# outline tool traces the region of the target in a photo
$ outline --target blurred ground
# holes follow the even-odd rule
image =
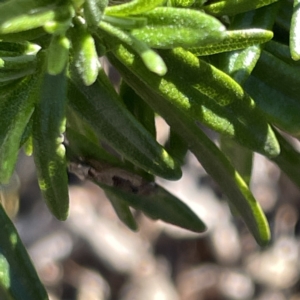
[[[208,231],[203,234],[195,234],[161,222],[148,219],[140,213],[135,213],[140,229],[136,234],[120,223],[102,191],[90,182],[81,182],[70,174],[70,216],[66,222],[59,222],[51,216],[41,198],[37,184],[32,158],[21,155],[17,170],[21,182],[21,199],[19,213],[15,219],[15,224],[25,245],[52,300],[219,300],[223,299],[244,300],[300,300],[299,269],[299,221],[300,193],[276,167],[261,156],[256,155],[253,173],[252,190],[262,205],[270,222],[273,238],[272,245],[265,249],[260,249],[240,220],[231,216],[230,211],[217,186],[207,175],[192,155],[188,153],[183,177],[180,181],[174,182],[157,181],[187,203],[207,223]],[[165,137],[164,131],[159,138],[161,142]]]

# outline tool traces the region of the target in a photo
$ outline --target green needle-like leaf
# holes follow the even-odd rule
[[[277,0],[222,0],[206,5],[204,5],[203,8],[207,13],[218,16],[223,15],[237,15],[237,14],[256,9],[270,4],[279,1]]]
[[[264,51],[261,56],[252,74],[254,74],[245,82],[245,88],[253,98],[257,104],[265,114],[269,121],[283,130],[299,138],[300,136],[300,128],[299,117],[300,105],[298,87],[300,83],[299,76],[298,76],[300,68],[296,65],[291,65],[279,59],[270,53],[265,51]]]
[[[258,44],[248,45],[244,48],[246,49],[224,53],[219,56],[218,63],[219,68],[229,75],[237,82],[242,86],[251,73],[255,66],[261,54],[262,49],[264,45]],[[240,30],[244,31],[244,28],[262,28],[268,32],[272,29],[279,6],[277,2],[273,4],[268,6],[263,7],[259,9],[240,14],[234,17],[233,21],[230,25],[230,29],[239,31]],[[250,29],[246,29],[247,32]]]
[[[0,34],[8,34],[20,32],[29,30],[41,27],[48,22],[54,21],[57,19],[61,19],[64,15],[69,13],[69,5],[57,6],[57,3],[53,2],[51,4],[48,2],[49,5],[45,6],[44,7],[42,3],[38,4],[38,1],[26,0],[27,1],[17,0],[13,0],[0,3]]]
[[[68,96],[70,100],[69,104],[76,112],[94,128],[101,139],[109,144],[113,149],[137,166],[150,173],[172,180],[180,178],[181,174],[181,170],[177,163],[154,139],[151,135],[130,113],[125,107],[117,94],[110,89],[105,83],[107,79],[104,73],[100,72],[97,80],[93,85],[86,87],[78,77],[71,77],[73,84],[70,85]]]
[[[220,148],[222,151],[228,158],[246,183],[248,185],[250,184],[252,167],[253,153],[253,152],[248,149],[243,147],[231,140],[222,136],[220,138]]]
[[[86,85],[88,86],[92,84],[96,81],[100,67],[100,63],[96,49],[94,40],[92,36],[88,31],[86,27],[83,23],[84,20],[78,18],[74,20],[74,26],[71,31],[71,38],[73,49],[73,68],[75,68],[78,74]]]
[[[104,190],[106,195],[110,201],[117,215],[122,222],[129,228],[134,231],[138,231],[138,226],[135,220],[129,207],[129,204],[125,201],[120,196],[118,192],[115,192],[115,189],[110,189],[103,186],[102,187]]]
[[[300,59],[300,1],[298,0],[294,0],[293,13],[291,21],[290,34],[290,42],[291,54],[292,58],[296,61]]]
[[[2,290],[8,298],[2,298],[6,300],[30,300],[35,299],[44,300],[48,300],[47,294],[37,275],[36,271],[33,266],[30,258],[13,224],[6,214],[1,204],[0,207],[0,225],[1,229],[0,238],[0,291],[0,295],[3,295]]]
[[[226,31],[226,34],[224,38],[221,42],[210,44],[206,46],[192,48],[188,49],[191,52],[197,56],[202,56],[215,54],[230,51],[241,49],[259,44],[264,43],[268,41],[273,38],[273,34],[271,31],[260,29],[249,29],[247,30],[238,30]]]
[[[265,217],[259,205],[244,182],[241,177],[232,166],[226,157],[222,153],[204,134],[193,120],[177,107],[168,102],[162,97],[151,89],[151,83],[147,80],[147,76],[144,72],[142,64],[135,58],[133,63],[129,60],[125,50],[121,50],[115,53],[122,62],[121,63],[111,57],[111,59],[118,68],[124,78],[154,110],[160,113],[174,130],[188,143],[190,149],[196,156],[209,174],[218,182],[228,198],[231,204],[238,212],[242,217],[259,244],[264,245],[268,243],[270,238],[269,228]],[[139,74],[142,80],[138,78],[135,74]]]
[[[112,42],[114,46],[122,42],[134,48],[134,51],[139,54],[147,68],[151,71],[159,75],[163,75],[166,74],[167,70],[165,63],[159,55],[143,42],[135,38],[130,34],[105,22],[101,22],[99,27],[103,30],[99,34],[106,34],[106,38],[108,39],[110,45]]]
[[[117,5],[113,6],[108,6],[105,10],[105,14],[107,15],[120,16],[135,15],[140,14],[153,9],[154,8],[160,6],[164,4],[165,0],[134,0],[127,3]]]
[[[67,85],[65,71],[55,76],[47,74],[43,68],[40,72],[40,85],[36,87],[33,96],[37,102],[34,114],[33,127],[33,153],[38,175],[39,185],[47,205],[56,218],[63,220],[67,219],[69,206],[67,169],[64,146],[62,145],[63,139],[62,135],[65,129],[65,113]]]
[[[154,112],[153,111],[143,99],[137,94],[135,92],[127,83],[123,81],[121,84],[120,89],[120,95],[125,104],[128,109],[141,123],[153,136],[154,137],[156,137],[155,116]]]
[[[128,193],[118,189],[104,186],[96,181],[93,181],[105,190],[105,191],[110,193],[121,199],[129,205],[138,210],[142,211],[151,218],[156,219],[160,219],[164,221],[195,232],[202,232],[206,230],[206,226],[190,208],[176,197],[158,185],[153,186],[150,184],[144,187],[146,191],[142,191],[141,194]]]
[[[24,131],[34,110],[34,101],[28,97],[32,87],[36,82],[36,78],[31,76],[24,79],[8,87],[10,91],[0,103],[0,117],[1,121],[0,134],[0,182],[4,183],[8,181],[12,175],[18,155],[21,139]],[[5,91],[5,88],[1,88],[4,90]]]
[[[187,48],[201,46],[223,41],[225,34],[225,27],[220,21],[213,17],[199,11],[189,9],[185,9],[166,7],[160,7],[141,15],[147,18],[147,26],[132,30],[131,34],[139,40],[145,42],[149,47],[154,48],[167,49],[177,47],[182,47]]]

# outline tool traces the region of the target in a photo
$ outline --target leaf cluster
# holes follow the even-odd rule
[[[299,1],[275,0],[218,0],[214,1],[192,0],[141,0],[123,1],[93,0],[10,0],[0,2],[0,184],[7,184],[13,173],[19,150],[23,147],[27,154],[32,154],[36,165],[40,188],[47,205],[54,216],[60,220],[67,219],[69,206],[68,191],[68,170],[99,185],[105,192],[120,219],[131,229],[136,230],[137,226],[130,208],[140,210],[152,218],[159,219],[196,232],[205,231],[205,225],[194,212],[179,199],[155,183],[154,175],[170,180],[178,180],[181,176],[181,166],[188,149],[194,154],[210,176],[220,185],[231,207],[240,215],[259,244],[266,245],[270,240],[270,230],[264,213],[249,189],[253,151],[264,155],[274,162],[300,187],[300,155],[282,135],[283,131],[299,140],[300,134],[299,64],[300,54]],[[13,227],[0,205],[0,221],[6,229],[0,235],[1,270],[15,267],[9,248],[18,250],[17,260],[28,266],[11,281],[9,272],[1,272],[0,285],[10,299],[47,299],[46,294],[36,277],[28,277],[28,282],[23,281],[24,292],[18,293],[20,278],[33,273],[26,252]],[[157,142],[154,119],[157,113],[170,125],[169,143],[163,146]],[[121,75],[121,82],[117,92],[102,68],[99,58],[105,56]],[[204,125],[220,134],[220,147],[216,146],[202,131]],[[10,233],[16,235],[13,240],[7,237]]]

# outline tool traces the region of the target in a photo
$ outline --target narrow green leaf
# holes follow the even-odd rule
[[[36,45],[23,40],[22,42],[11,42],[1,41],[0,44],[0,51],[6,51],[6,54],[2,56],[18,56],[27,54],[31,54],[31,53],[32,51],[34,55],[39,49],[40,47]]]
[[[143,42],[135,38],[131,35],[105,22],[100,22],[100,28],[107,34],[106,39],[111,41],[108,43],[118,44],[122,42],[130,46],[138,53],[149,70],[157,74],[162,76],[162,75],[166,74],[167,70],[166,66],[164,62],[160,56],[156,52],[151,49]]]
[[[282,4],[276,17],[276,26],[277,24],[282,31],[283,29],[283,34],[285,35],[286,33],[286,37],[284,37],[284,40],[287,40],[287,44],[288,42],[288,37],[291,27],[291,23],[293,12],[293,1],[280,1]]]
[[[144,17],[126,17],[114,16],[104,15],[102,20],[108,23],[121,29],[125,29],[128,30],[145,26],[147,23],[147,19]]]
[[[87,136],[80,133],[69,127],[68,126],[66,131],[67,139],[67,153],[70,148],[71,150],[71,154],[77,156],[69,158],[80,158],[84,161],[88,162],[91,164],[93,163],[90,161],[97,161],[100,166],[102,162],[103,166],[108,165],[118,168],[126,168],[126,164],[106,151],[97,143],[87,137]]]
[[[188,49],[192,53],[197,56],[202,56],[215,54],[223,52],[231,51],[241,49],[263,43],[267,42],[273,38],[273,32],[271,31],[260,29],[246,29],[244,30],[236,30],[226,31],[226,34],[224,38],[221,42],[214,43],[206,46],[202,46]]]
[[[203,6],[203,8],[207,13],[218,16],[225,15],[234,15],[262,7],[278,1],[279,0],[219,0],[221,1],[214,2]]]
[[[124,78],[154,110],[161,114],[174,130],[188,143],[190,149],[196,156],[206,170],[220,185],[232,205],[242,217],[255,238],[260,245],[265,245],[269,242],[270,236],[269,228],[265,217],[259,205],[253,196],[245,183],[223,154],[205,135],[200,129],[196,122],[175,105],[169,102],[163,97],[154,91],[152,84],[148,81],[146,73],[138,71],[143,68],[140,61],[139,63],[136,57],[133,65],[123,51],[117,53],[118,58],[123,62],[121,63],[110,58],[118,68]],[[131,72],[135,72],[140,75],[138,77]]]
[[[200,1],[190,0],[168,0],[167,2],[167,6],[178,7],[189,7],[195,4],[195,2],[199,2]]]
[[[7,1],[0,4],[0,34],[7,34],[25,31],[40,27],[50,21],[54,21],[61,18],[61,15],[64,15],[69,9],[69,5],[57,6],[55,2],[50,5],[44,6],[43,5],[39,6],[36,1],[28,0],[24,1],[18,0],[14,0],[10,1]]]
[[[272,124],[284,131],[300,139],[299,113],[300,109],[300,103],[298,99],[292,98],[276,89],[275,87],[271,87],[261,79],[260,79],[253,75],[251,75],[247,80],[244,86],[246,90],[252,97],[257,105],[263,112],[268,121]],[[276,84],[280,85],[280,81]]]
[[[35,69],[35,64],[30,64],[32,65],[28,65],[24,68],[20,69],[16,69],[0,70],[0,83],[9,83],[12,81],[14,81],[25,77],[29,75],[31,75],[35,72],[36,68]]]
[[[117,197],[127,203],[134,208],[142,211],[152,219],[160,219],[168,223],[196,232],[202,232],[206,230],[206,226],[192,210],[185,204],[176,197],[158,185],[149,184],[149,186],[141,187],[141,191],[140,194],[129,193],[115,188],[103,186],[100,182],[94,181],[97,184],[107,192],[112,193]]]
[[[265,44],[265,45],[264,49],[268,52],[270,53],[277,58],[286,63],[295,66],[299,66],[300,64],[300,62],[296,61],[294,61],[291,57],[290,50],[289,46],[273,40],[272,40]]]
[[[124,201],[122,197],[120,197],[119,193],[114,191],[116,190],[115,189],[111,189],[105,188],[102,186],[106,195],[110,201],[117,215],[122,222],[129,228],[134,231],[138,231],[138,226],[130,210],[128,203]]]
[[[291,65],[281,60],[268,52],[264,51],[261,56],[253,72],[253,76],[246,82],[245,87],[257,104],[263,111],[269,120],[271,122],[283,130],[297,137],[300,137],[299,115],[300,107],[298,87],[300,83],[299,76],[298,76],[300,69],[298,64]],[[273,104],[276,98],[276,105]]]
[[[0,274],[1,272],[0,279],[0,295],[1,299],[6,300],[13,300],[13,299],[9,291],[10,281],[10,272],[9,264],[6,259],[1,253],[0,256]]]
[[[62,35],[53,35],[49,46],[47,50],[47,70],[48,74],[53,75],[57,75],[63,72],[67,65],[69,56],[70,41],[69,40],[66,36]]]
[[[294,0],[293,11],[290,30],[290,49],[292,58],[296,61],[300,59],[300,0]]]
[[[33,266],[30,258],[13,224],[6,214],[2,206],[0,204],[0,225],[1,229],[0,238],[0,281],[1,289],[10,297],[5,299],[13,300],[30,300],[34,299],[47,300],[48,298],[47,294],[37,275],[36,271]]]
[[[159,7],[141,15],[147,18],[147,25],[144,27],[133,29],[130,33],[137,39],[146,43],[149,47],[153,48],[168,49],[176,47],[182,47],[187,48],[208,45],[213,43],[220,42],[225,38],[225,27],[220,21],[213,17],[199,11],[188,9],[184,9],[168,7]]]
[[[105,10],[105,14],[108,15],[120,16],[135,15],[140,14],[153,9],[154,8],[163,5],[166,0],[133,0],[129,2],[113,6],[108,6]]]
[[[103,16],[105,8],[107,7],[109,1],[107,0],[100,0],[102,1],[94,0],[85,0],[83,5],[84,9],[84,16],[87,23],[90,28],[95,29],[96,29],[100,22]]]
[[[163,78],[149,72],[144,68],[135,68],[139,77],[144,78],[144,81],[149,83],[154,90],[168,101],[187,114],[197,124],[201,123],[222,134],[234,139],[242,145],[267,156],[276,156],[279,152],[279,146],[271,129],[265,120],[262,114],[257,108],[254,101],[250,98],[248,102],[240,101],[236,101],[226,106],[221,106],[203,94],[187,85],[184,79],[183,74],[189,74],[185,69],[185,65],[179,59],[175,64],[171,63],[169,71]],[[124,56],[130,66],[134,67],[137,59],[133,53],[120,46],[115,53]],[[178,76],[179,72],[182,76]]]
[[[34,102],[29,98],[29,94],[32,87],[36,82],[36,78],[31,76],[24,79],[13,86],[10,93],[0,103],[0,117],[1,121],[0,132],[0,182],[3,183],[7,182],[12,175],[14,170],[18,155],[21,139],[24,131],[34,110]]]
[[[25,144],[26,144],[28,139],[30,139],[31,136],[32,138],[32,129],[33,121],[32,117],[31,117],[24,130],[20,141],[20,148]],[[26,148],[28,146],[25,146],[25,147]],[[26,151],[25,152],[26,154]]]
[[[243,85],[251,73],[255,66],[261,54],[262,49],[264,45],[258,44],[249,45],[244,49],[236,51],[233,51],[219,55],[219,62],[218,67],[233,78],[237,82],[242,85]],[[268,32],[272,29],[279,7],[278,2],[252,11],[236,15],[230,25],[230,29],[237,30],[244,30],[250,28],[262,28]]]
[[[84,121],[72,110],[70,106],[67,106],[67,128],[70,128],[80,134],[84,136],[94,143],[97,144],[99,143],[99,139],[96,133],[93,129],[88,123]]]
[[[122,99],[127,108],[146,129],[151,133],[153,137],[156,137],[155,116],[154,112],[143,99],[141,99],[139,95],[126,83],[123,80],[120,87],[120,96]]]
[[[37,27],[39,28],[36,28],[24,31],[7,34],[0,34],[0,40],[2,40],[8,42],[19,42],[30,41],[38,39],[46,35],[47,34],[43,28],[41,27]]]
[[[179,161],[182,166],[184,164],[184,160],[188,150],[188,145],[184,139],[179,135],[171,128],[170,131],[168,140],[165,146],[168,152],[175,158]]]
[[[233,78],[237,82],[243,86],[246,80],[247,80],[255,66],[260,56],[262,50],[261,45],[254,45],[242,50],[233,51],[226,53],[220,54],[219,60],[218,67]]]
[[[287,64],[270,53],[266,51],[263,51],[253,72],[255,76],[263,81],[271,87],[292,98],[300,99],[299,91],[300,79],[299,75],[300,73],[300,66]]]
[[[290,144],[288,140],[281,135],[278,131],[275,131],[276,133],[277,138],[280,144],[281,150],[280,154],[275,158],[271,160],[276,163],[285,174],[300,188],[300,153]]]
[[[231,140],[221,135],[220,138],[220,147],[222,151],[228,158],[239,173],[248,186],[250,183],[252,168],[253,152],[246,148],[245,148]]]
[[[120,90],[119,94],[128,110],[132,113],[135,117],[145,128],[154,138],[156,138],[155,115],[154,111],[150,108],[146,102],[138,95],[135,92],[126,82],[122,81],[120,86]],[[143,177],[149,181],[154,181],[154,176],[139,169],[138,171]],[[135,170],[137,171],[137,167]],[[133,165],[132,168],[134,169]]]
[[[74,26],[71,31],[71,38],[73,49],[73,63],[75,68],[85,84],[88,86],[92,84],[96,81],[100,67],[101,67],[100,63],[96,49],[94,40],[92,36],[88,31],[86,27],[83,22],[84,20],[78,18],[74,20]]]
[[[20,56],[1,56],[0,59],[0,70],[10,70],[26,68],[31,65],[33,65],[34,68],[35,66],[36,60],[36,56],[34,55],[22,55]]]
[[[66,103],[67,79],[64,71],[56,76],[47,74],[44,70],[40,73],[41,79],[40,86],[37,86],[34,96],[37,101],[36,109],[34,114],[33,129],[33,154],[38,176],[39,184],[41,190],[47,205],[54,216],[60,220],[65,220],[68,215],[69,204],[67,168],[65,154],[65,149],[62,144],[63,140],[63,135],[65,124],[65,107]]]
[[[161,53],[166,63],[169,67],[169,69],[181,66],[182,71],[180,74],[185,80],[189,82],[189,85],[214,101],[220,105],[224,106],[234,102],[242,102],[246,103],[249,102],[249,96],[244,91],[241,86],[228,75],[210,64],[196,57],[191,53],[180,48],[178,49],[174,49],[170,51],[162,52]]]
[[[71,77],[73,84],[70,85],[68,96],[72,108],[97,131],[99,137],[109,144],[116,151],[137,166],[148,172],[168,179],[175,180],[181,177],[181,172],[180,168],[174,160],[169,155],[154,139],[151,135],[130,113],[125,107],[117,94],[112,92],[111,88],[107,87],[105,83],[107,79],[105,74],[100,71],[97,81],[92,85],[88,87],[84,86],[78,78]]]

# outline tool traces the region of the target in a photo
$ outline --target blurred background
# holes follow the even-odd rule
[[[11,187],[1,191],[1,197],[6,197],[7,210],[15,214],[18,207],[18,194],[20,199],[18,214],[13,218],[17,229],[52,300],[219,300],[223,299],[242,300],[300,300],[299,220],[300,192],[278,169],[275,165],[259,155],[255,155],[251,186],[254,194],[261,204],[270,223],[272,234],[272,244],[264,249],[259,248],[240,219],[232,216],[229,207],[217,185],[210,179],[196,159],[188,152],[183,170],[183,176],[180,181],[168,182],[157,178],[157,182],[188,204],[207,225],[208,231],[202,234],[196,234],[159,221],[152,221],[139,212],[134,212],[139,225],[139,232],[132,232],[119,221],[109,202],[100,188],[92,183],[81,181],[70,173],[70,214],[67,222],[59,222],[52,217],[42,199],[38,187],[32,158],[21,154]],[[157,117],[158,139],[162,144],[168,138],[168,128],[162,120]]]

